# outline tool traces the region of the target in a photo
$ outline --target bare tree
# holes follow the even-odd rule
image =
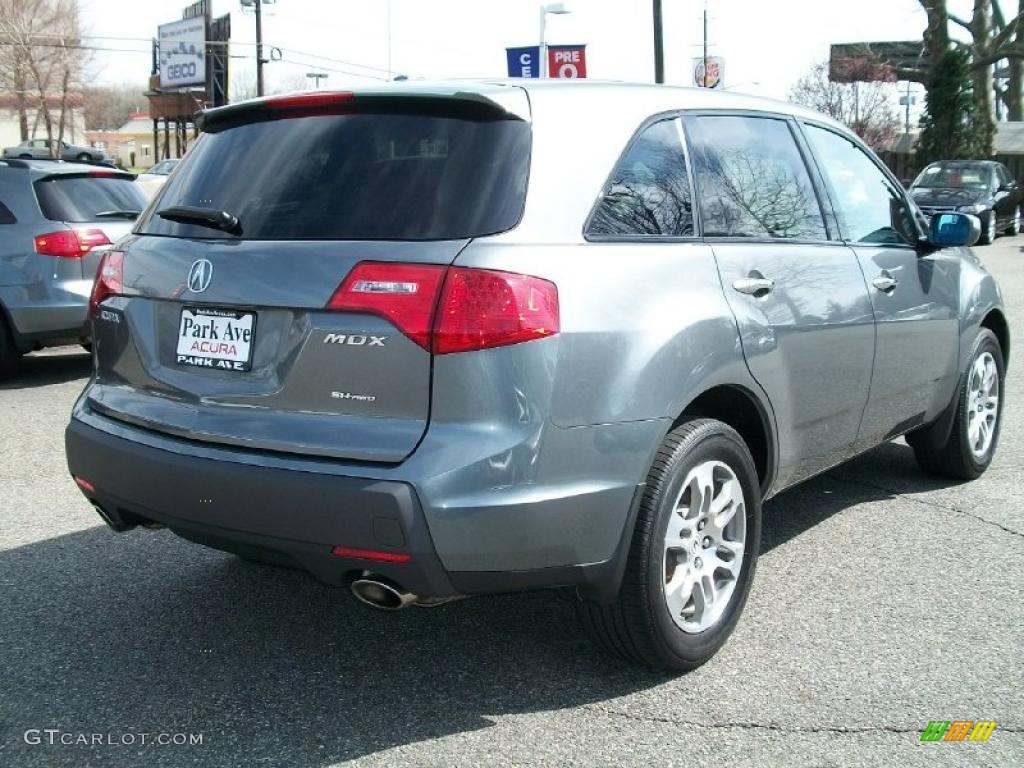
[[[84,55],[79,34],[78,0],[0,0],[0,85],[16,93],[22,139],[29,138],[29,109],[35,112],[31,133],[35,134],[41,125],[52,145],[56,128],[57,140],[62,140],[74,105],[70,100],[71,93],[79,87]],[[54,96],[58,97],[56,120],[51,108]]]
[[[148,104],[144,94],[146,89],[144,84],[138,85],[126,83],[120,85],[110,86],[86,86],[83,91],[85,128],[92,130],[114,130],[124,124],[134,113]]]
[[[847,125],[875,150],[885,148],[900,132],[900,123],[891,103],[892,85],[877,82],[859,83],[847,83],[833,82],[829,77],[829,66],[819,62],[790,89],[789,99],[795,103],[817,110]]]

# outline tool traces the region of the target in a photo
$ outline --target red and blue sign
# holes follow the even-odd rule
[[[549,77],[567,79],[586,78],[586,66],[585,45],[549,45],[547,49],[547,71]],[[514,78],[540,78],[540,46],[526,46],[506,49],[508,69],[508,76]]]
[[[506,48],[509,78],[537,78],[540,74],[540,63],[539,46],[525,46],[527,47]]]
[[[550,45],[548,49],[548,76],[553,78],[570,79],[586,77],[586,68],[585,45]]]

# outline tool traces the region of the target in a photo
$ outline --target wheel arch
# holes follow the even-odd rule
[[[1010,335],[1008,323],[1003,313],[998,308],[994,308],[985,315],[981,321],[980,326],[988,329],[992,331],[998,339],[1004,359],[1004,364],[1008,364],[1010,353]]]
[[[743,439],[751,453],[757,472],[762,494],[767,495],[774,479],[778,452],[770,407],[748,387],[732,384],[719,384],[702,392],[689,402],[674,420],[671,429],[690,419],[700,417],[717,419],[735,429]]]

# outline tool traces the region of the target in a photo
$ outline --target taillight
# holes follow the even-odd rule
[[[442,266],[368,262],[361,262],[351,271],[327,304],[330,309],[377,314],[386,318],[403,333],[422,347],[429,349],[432,319],[439,289],[443,280],[446,268]]]
[[[96,229],[80,229],[76,230],[62,230],[37,236],[34,240],[36,254],[67,258],[81,258],[94,247],[101,245],[109,245],[110,241],[102,230]]]
[[[123,289],[123,267],[124,253],[120,251],[107,251],[103,256],[99,265],[89,301],[89,311],[90,317],[96,317],[99,305],[108,297],[122,293]]]
[[[455,267],[449,269],[440,301],[433,342],[433,351],[438,354],[461,352],[519,343],[553,335],[559,333],[559,306],[556,286],[551,282],[532,276],[479,269]]]
[[[373,262],[361,262],[351,271],[328,302],[328,309],[371,313],[384,317],[420,346],[438,355],[489,348],[543,338],[559,333],[559,307],[556,285],[540,278],[513,273],[470,268]]]

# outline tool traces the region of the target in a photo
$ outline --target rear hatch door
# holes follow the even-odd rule
[[[232,110],[207,129],[161,192],[124,249],[122,295],[106,298],[94,323],[98,368],[88,396],[90,405],[109,416],[189,438],[267,450],[379,462],[399,462],[415,449],[429,421],[432,358],[428,340],[411,333],[387,313],[331,309],[332,297],[359,263],[424,266],[440,275],[472,238],[513,228],[522,214],[529,161],[530,133],[524,92],[506,88],[519,94],[518,111],[488,98],[444,95],[411,98],[347,97],[334,104],[289,102],[277,115],[271,105]],[[229,214],[239,226],[220,230],[171,211]],[[414,275],[385,285],[367,283],[365,290],[432,291]]]

